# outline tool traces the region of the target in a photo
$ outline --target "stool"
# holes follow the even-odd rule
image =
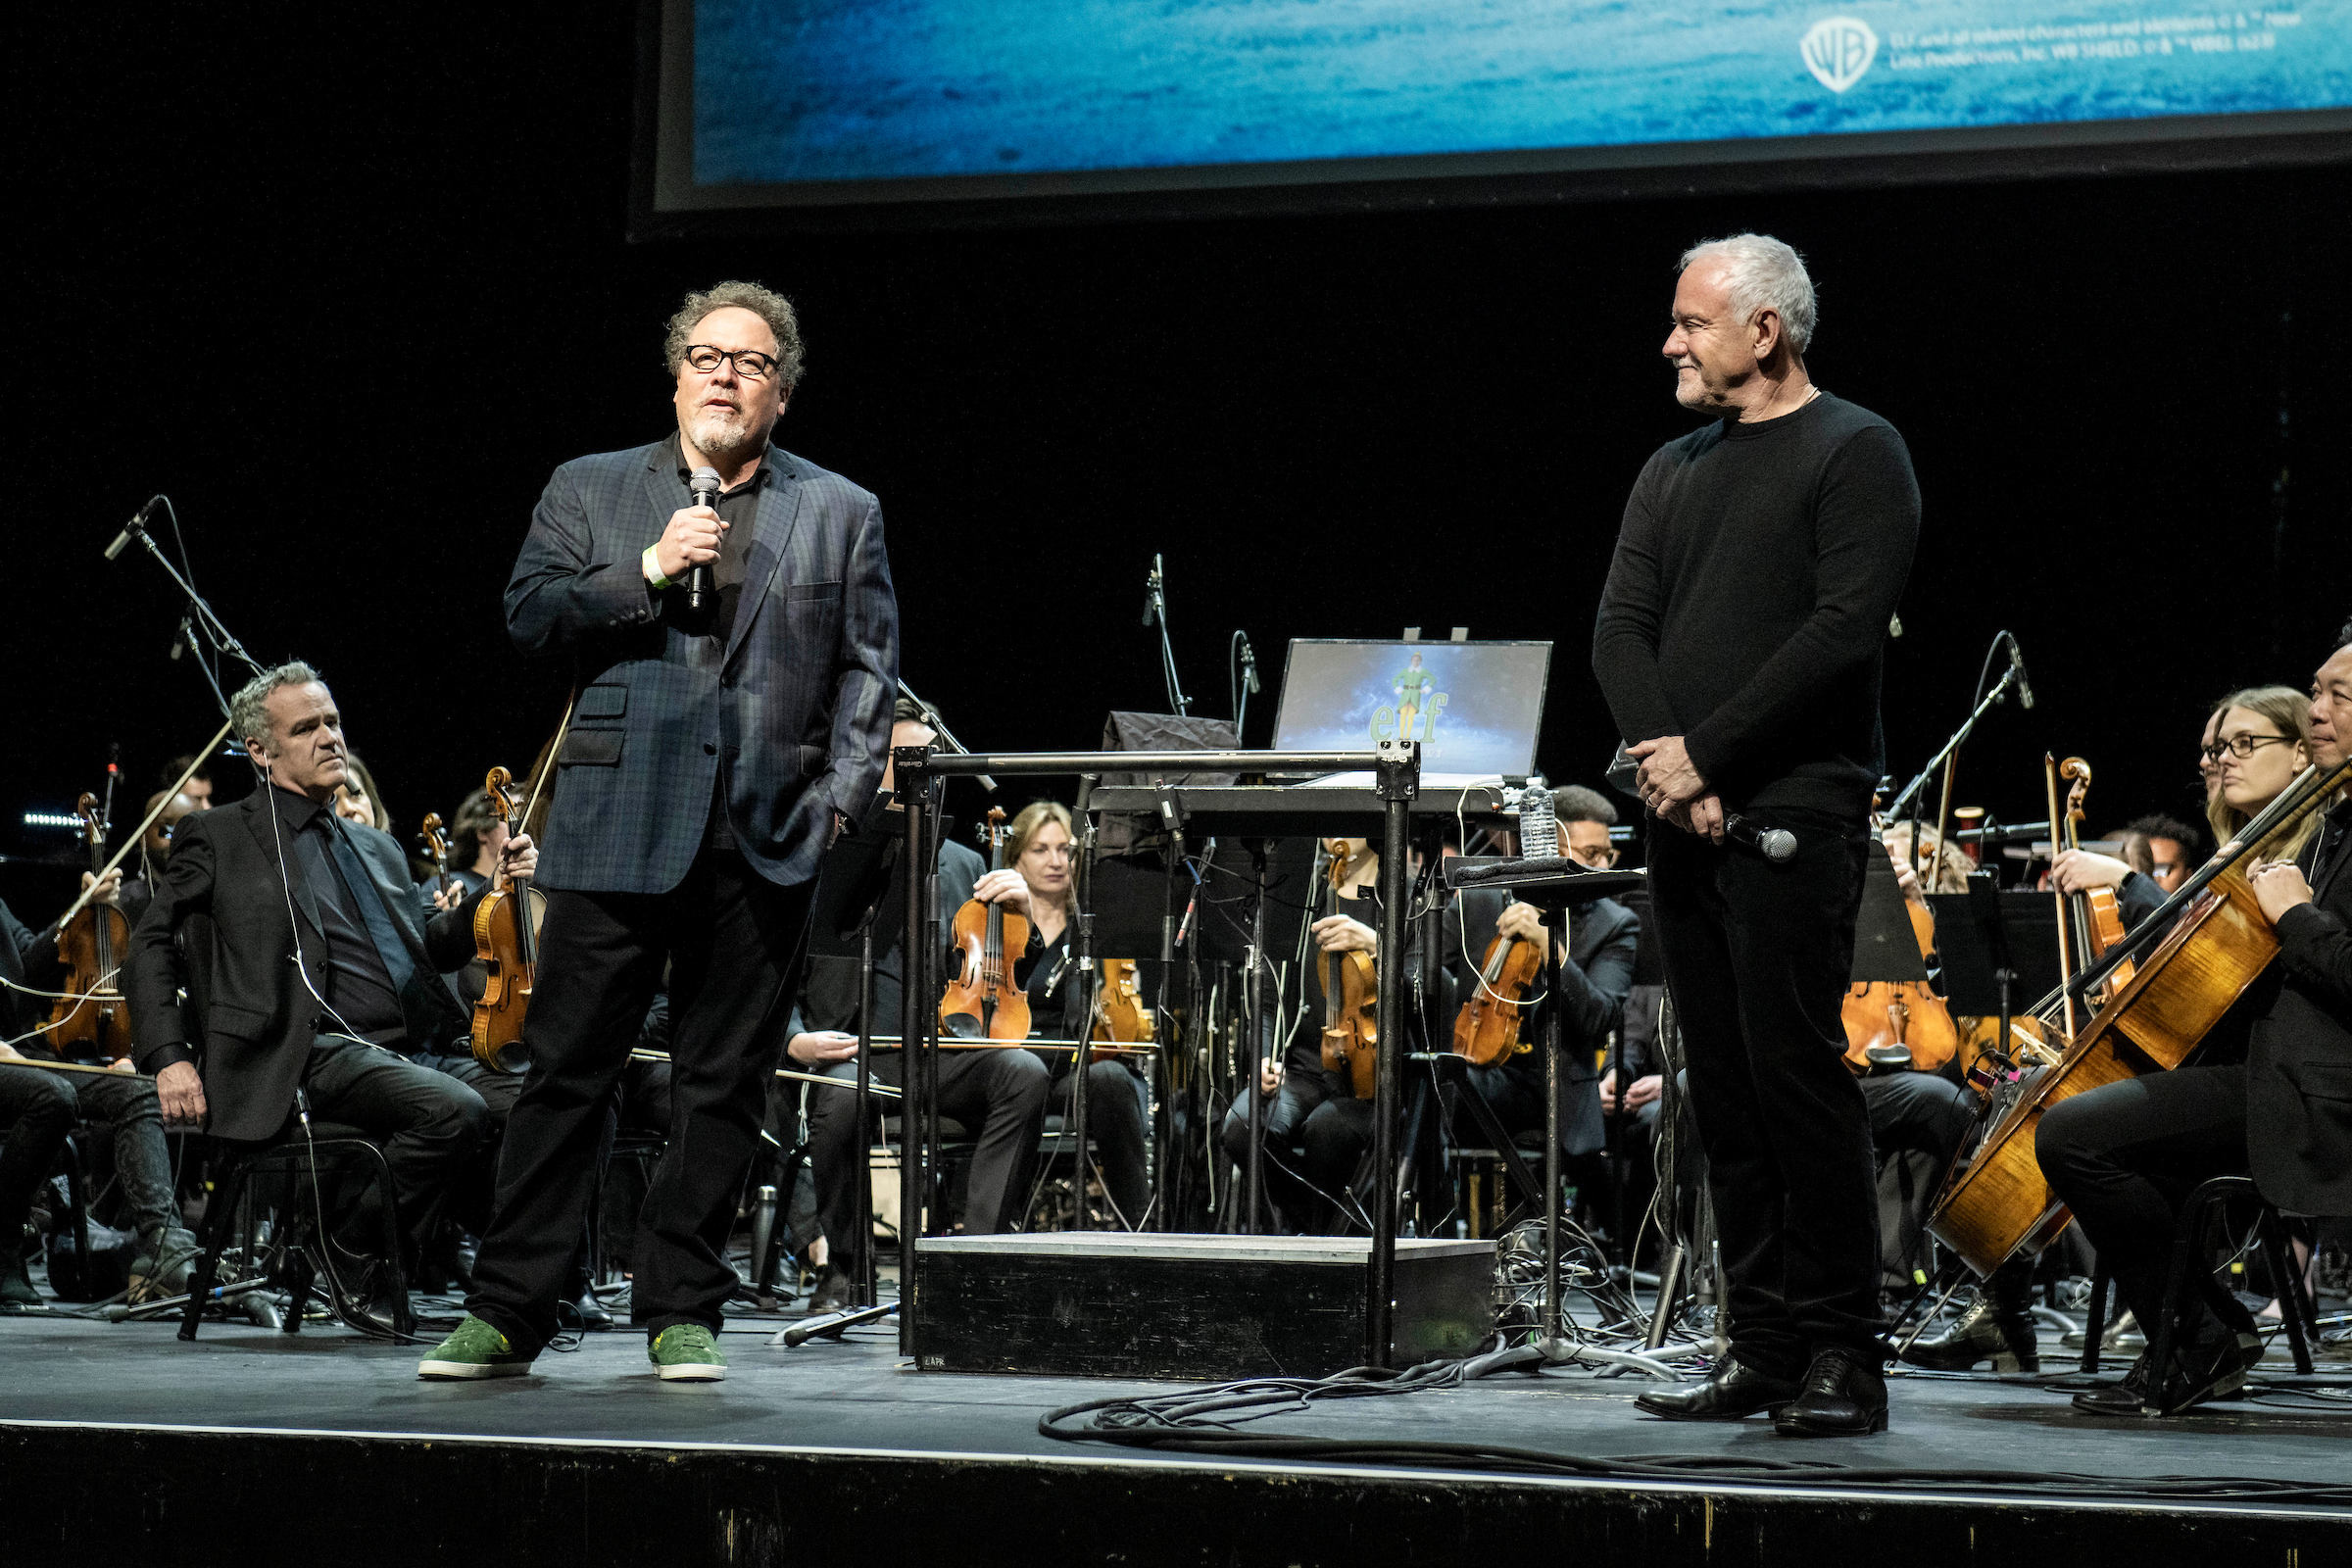
[[[2148,1336],[2151,1367],[2168,1369],[2174,1321],[2197,1271],[2195,1255],[2211,1216],[2223,1212],[2232,1200],[2249,1200],[2255,1206],[2255,1235],[2279,1288],[2279,1300],[2297,1373],[2308,1375],[2313,1369],[2308,1337],[2317,1333],[2316,1311],[2305,1299],[2300,1271],[2290,1270],[2284,1225],[2277,1209],[2262,1197],[2250,1176],[2224,1176],[2206,1180],[2189,1195],[2177,1221],[2160,1323],[2141,1326]]]
[[[215,1183],[177,1336],[180,1341],[195,1341],[203,1310],[213,1297],[218,1268],[238,1207],[256,1172],[281,1168],[299,1176],[310,1172],[315,1154],[363,1152],[371,1160],[384,1197],[385,1245],[396,1299],[402,1303],[394,1331],[407,1334],[407,1281],[402,1262],[403,1246],[391,1175],[380,1149],[358,1129],[320,1121],[305,1136],[299,1128],[263,1144],[231,1146],[227,1169]],[[278,1277],[288,1287],[292,1298],[282,1332],[297,1333],[317,1274],[304,1252],[310,1221],[299,1205],[278,1246],[286,1271]],[[353,1321],[332,1292],[325,1297],[336,1316],[362,1333],[375,1332],[367,1324]],[[317,1245],[329,1245],[322,1235]]]

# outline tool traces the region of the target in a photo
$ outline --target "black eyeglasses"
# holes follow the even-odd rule
[[[699,372],[708,373],[714,371],[723,361],[731,363],[738,374],[753,380],[765,380],[775,373],[779,363],[774,357],[756,351],[727,351],[709,345],[689,345],[684,353],[685,362]]]
[[[2295,738],[2280,735],[2257,736],[2248,734],[2237,736],[2226,741],[2200,747],[2199,751],[2207,765],[2218,765],[2225,752],[2241,760],[2249,759],[2257,749],[2269,745],[2294,743]]]

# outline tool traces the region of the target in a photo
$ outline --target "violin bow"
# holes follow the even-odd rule
[[[197,752],[189,766],[172,786],[160,796],[155,806],[125,839],[122,845],[94,877],[91,887],[83,889],[56,924],[61,931],[87,906],[98,882],[102,881],[107,873],[117,868],[188,781],[210,760],[214,750],[226,739],[233,723],[232,719],[224,722],[208,743]]]

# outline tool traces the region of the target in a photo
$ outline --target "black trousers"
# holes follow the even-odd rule
[[[48,1174],[76,1117],[76,1098],[61,1075],[31,1066],[0,1064],[0,1244],[12,1263],[35,1191]]]
[[[1050,1071],[1030,1050],[944,1049],[938,1054],[939,1114],[976,1131],[977,1142],[965,1185],[964,1231],[972,1235],[1004,1233],[1020,1223],[1044,1125],[1050,1086]],[[810,1152],[820,1223],[828,1242],[828,1263],[854,1274],[860,1269],[867,1241],[858,1184],[868,1181],[864,1152],[875,1128],[858,1129],[853,1089],[814,1088],[808,1104]],[[905,1053],[881,1050],[872,1055],[872,1081],[895,1085],[903,1082]],[[843,1061],[826,1069],[826,1077],[855,1086],[856,1063]],[[898,1101],[870,1101],[876,1115],[897,1115]]]
[[[1879,1237],[1873,1147],[1863,1092],[1844,1063],[1840,999],[1850,977],[1855,926],[1870,841],[1863,823],[1809,810],[1783,809],[1759,814],[1795,835],[1799,850],[1786,865],[1660,824],[1652,829],[1649,862],[1652,906],[1687,1054],[1691,1108],[1709,1166],[1709,1183],[1728,1279],[1733,1352],[1744,1364],[1777,1375],[1800,1374],[1813,1351],[1828,1347],[1865,1348],[1879,1333]]]
[[[1334,1097],[1332,1086],[1321,1072],[1291,1068],[1274,1097],[1260,1099],[1259,1127],[1262,1148],[1261,1185],[1275,1211],[1275,1221],[1293,1234],[1315,1234],[1328,1228],[1345,1184],[1352,1176],[1352,1164],[1339,1179],[1341,1185],[1317,1191],[1295,1152],[1313,1114]],[[1246,1102],[1230,1108],[1220,1130],[1220,1144],[1236,1167],[1236,1193],[1243,1191],[1249,1145],[1249,1113]]]
[[[2243,1174],[2249,1169],[2245,1071],[2241,1064],[2189,1066],[2117,1082],[2063,1100],[2044,1112],[2036,1129],[2035,1153],[2043,1174],[2069,1208],[2145,1331],[2160,1322],[2175,1227],[2181,1202],[2196,1186],[2214,1176]],[[2197,1341],[2210,1340],[2225,1331],[2252,1332],[2251,1314],[2199,1271],[2205,1289],[2187,1301],[2183,1324]]]
[[[1882,1159],[1893,1152],[1920,1155],[1933,1173],[1913,1184],[1913,1171],[1892,1171],[1882,1190],[1881,1242],[1886,1283],[1899,1288],[1907,1284],[1926,1263],[1923,1237],[1927,1216],[1943,1177],[1976,1117],[1979,1102],[1972,1093],[1937,1073],[1904,1070],[1870,1074],[1858,1080],[1867,1104],[1875,1152]]]
[[[413,1272],[418,1253],[445,1210],[454,1184],[488,1132],[491,1116],[481,1097],[462,1082],[386,1050],[341,1037],[320,1036],[315,1041],[302,1085],[314,1120],[352,1125],[378,1142],[391,1176],[397,1212],[404,1233],[407,1271]],[[340,1228],[349,1250],[375,1251],[381,1224],[364,1207],[344,1219]],[[362,1205],[374,1201],[370,1188],[342,1188]]]
[[[1096,1151],[1106,1192],[1129,1229],[1140,1228],[1151,1200],[1148,1154],[1149,1134],[1142,1084],[1137,1072],[1119,1060],[1104,1060],[1088,1066],[1088,1138]],[[1069,1116],[1076,1074],[1066,1063],[1054,1077],[1047,1108],[1065,1117]]]
[[[725,1252],[778,1056],[788,985],[797,966],[813,882],[783,888],[761,878],[730,848],[706,848],[676,889],[658,895],[558,891],[551,894],[542,932],[528,1035],[532,1062],[508,1122],[492,1221],[478,1251],[470,1308],[521,1349],[536,1350],[557,1331],[556,1305],[573,1282],[572,1270],[614,1093],[667,962],[674,1032],[671,1120],[629,1253],[634,1272],[632,1320],[653,1335],[685,1321],[720,1330],[724,1303],[741,1282]]]

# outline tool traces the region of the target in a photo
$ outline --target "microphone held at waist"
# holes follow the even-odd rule
[[[1788,830],[1759,825],[1735,812],[1725,820],[1725,833],[1728,840],[1752,850],[1774,864],[1786,863],[1793,858],[1797,850],[1797,841],[1794,834]]]

